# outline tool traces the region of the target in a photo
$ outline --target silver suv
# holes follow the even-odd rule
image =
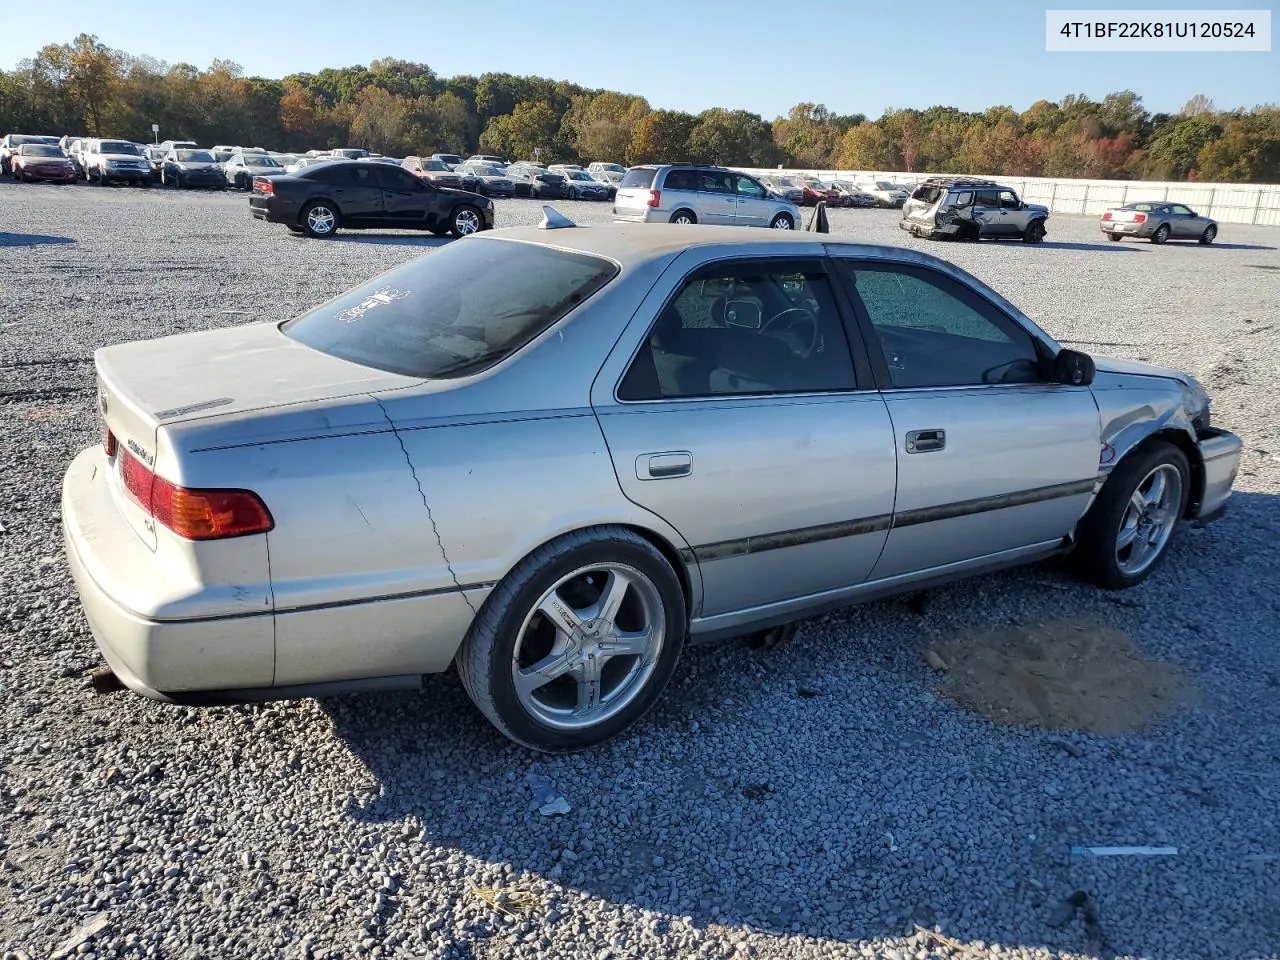
[[[636,166],[628,170],[618,189],[613,209],[614,220],[632,222],[753,226],[787,230],[798,229],[801,223],[800,209],[793,203],[774,195],[755,177],[721,167],[689,164]]]
[[[917,237],[952,237],[962,239],[994,238],[1019,239],[1030,244],[1044,240],[1049,209],[1044,205],[1024,203],[1012,189],[989,180],[960,177],[934,177],[919,183],[904,206],[899,226]]]

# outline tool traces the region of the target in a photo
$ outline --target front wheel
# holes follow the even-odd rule
[[[1155,440],[1132,452],[1113,470],[1091,508],[1078,526],[1078,543],[1071,562],[1083,576],[1107,589],[1127,588],[1142,582],[1158,565],[1187,503],[1190,471],[1187,457],[1179,448],[1165,441]]]
[[[1022,236],[1024,242],[1033,244],[1042,242],[1046,235],[1045,223],[1041,220],[1034,220],[1025,229]]]
[[[790,230],[794,229],[794,222],[791,216],[786,213],[779,213],[773,219],[770,224],[770,228],[781,230]]]
[[[1203,245],[1212,244],[1217,234],[1217,228],[1213,225],[1209,225],[1199,239],[1199,243]]]
[[[337,230],[341,219],[336,209],[326,201],[314,201],[304,208],[301,215],[301,227],[310,236],[316,238],[326,238],[332,236]]]
[[[676,572],[658,549],[644,538],[622,527],[601,527],[570,533],[544,545],[517,564],[488,597],[473,622],[456,659],[459,676],[474,704],[505,736],[536,750],[562,753],[591,747],[620,734],[649,710],[673,674],[686,636],[686,603]]]
[[[450,232],[454,237],[459,238],[478,232],[482,229],[483,221],[480,213],[476,208],[469,205],[464,205],[457,208],[453,213],[450,220]]]

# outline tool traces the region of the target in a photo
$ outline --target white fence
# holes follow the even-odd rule
[[[1185,204],[1197,212],[1222,222],[1280,226],[1280,185],[1099,180],[1006,177],[990,175],[989,178],[1014,189],[1024,201],[1047,205],[1053,213],[1098,215],[1106,209],[1135,201],[1176,202]],[[757,175],[784,175],[810,173],[823,180],[844,179],[859,182],[885,180],[904,185],[914,185],[930,174],[881,171],[815,171],[756,169],[747,171]]]

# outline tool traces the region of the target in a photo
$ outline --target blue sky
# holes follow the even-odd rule
[[[950,105],[971,111],[1002,103],[1022,110],[1036,100],[1080,92],[1099,100],[1106,92],[1133,88],[1152,112],[1174,112],[1195,93],[1205,93],[1221,108],[1280,101],[1280,52],[1265,53],[1045,53],[1044,10],[1049,8],[1139,8],[1152,4],[984,2],[823,3],[782,4],[775,0],[523,3],[500,0],[472,3],[390,0],[364,5],[338,0],[297,0],[240,9],[214,3],[198,22],[188,4],[177,17],[153,3],[103,3],[98,0],[57,0],[56,13],[23,4],[9,5],[0,22],[0,64],[10,68],[49,42],[68,42],[79,32],[95,33],[105,44],[138,54],[205,67],[215,57],[238,61],[248,74],[274,77],[331,66],[363,64],[384,55],[426,63],[443,76],[495,72],[539,75],[644,95],[654,107],[699,111],[714,106],[749,109],[771,119],[799,101],[822,102],[837,113],[881,114],[886,107]],[[1166,3],[1164,7],[1240,9],[1251,4]]]

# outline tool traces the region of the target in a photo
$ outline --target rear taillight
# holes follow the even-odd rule
[[[660,190],[650,190],[647,205],[652,208],[656,208],[660,206],[660,198],[661,194]]]
[[[190,489],[175,485],[156,475],[141,461],[127,451],[122,451],[122,473],[125,489],[136,502],[162,525],[181,537],[196,541],[228,538],[267,532],[273,528],[273,518],[257,495],[249,491],[226,489]]]
[[[113,432],[104,426],[103,446],[107,457],[110,458],[114,457],[117,449],[117,441]]]
[[[1102,218],[1103,221],[1109,221],[1112,219],[1112,215],[1110,211],[1108,211],[1103,213]]]
[[[271,181],[263,178],[255,178],[254,183],[254,191],[263,194],[273,194],[274,188]]]
[[[1137,223],[1143,223],[1147,218],[1145,214],[1139,213],[1134,215],[1133,220]]]

